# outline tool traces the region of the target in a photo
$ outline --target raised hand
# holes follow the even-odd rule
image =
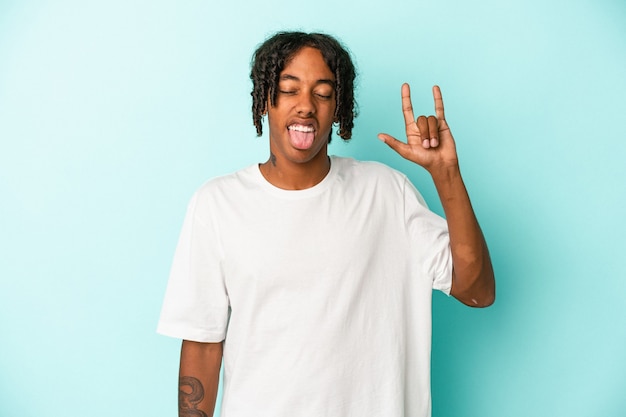
[[[458,162],[454,140],[449,127],[445,119],[443,99],[438,85],[433,87],[433,94],[436,116],[420,116],[416,119],[414,115],[410,94],[409,84],[404,83],[401,90],[402,107],[405,123],[407,142],[403,142],[386,133],[382,133],[377,136],[380,139],[404,158],[420,165],[432,173],[432,170],[456,166]]]

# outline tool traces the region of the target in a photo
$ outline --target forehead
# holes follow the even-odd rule
[[[300,80],[335,80],[334,75],[326,63],[320,50],[315,48],[306,46],[297,51],[286,63],[281,73],[281,77],[285,75],[289,75]]]

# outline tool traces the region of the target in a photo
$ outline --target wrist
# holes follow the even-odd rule
[[[444,164],[429,168],[429,172],[436,186],[454,183],[455,182],[461,179],[460,168],[457,161],[452,162],[454,163]]]

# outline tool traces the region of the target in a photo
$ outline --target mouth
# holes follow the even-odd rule
[[[316,128],[311,124],[293,123],[287,126],[288,131],[291,145],[296,149],[305,150],[311,148],[315,138]]]
[[[310,125],[293,124],[286,127],[291,131],[295,131],[302,132],[306,133],[315,132],[314,126]]]

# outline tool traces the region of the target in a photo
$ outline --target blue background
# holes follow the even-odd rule
[[[416,113],[434,113],[430,87],[437,82],[443,90],[447,118],[456,137],[463,173],[491,250],[498,281],[498,300],[489,310],[472,310],[438,293],[434,297],[433,378],[433,416],[626,416],[626,276],[624,269],[626,142],[626,6],[621,0],[526,1],[321,1],[306,3],[267,0],[262,2],[156,1],[0,1],[0,416],[170,416],[176,413],[179,341],[154,334],[174,248],[188,199],[204,180],[267,159],[267,137],[256,138],[250,115],[249,61],[254,48],[267,36],[279,29],[322,30],[336,35],[349,46],[358,64],[360,113],[352,142],[333,141],[331,153],[383,161],[409,174],[435,211],[442,212],[432,182],[420,168],[402,160],[375,138],[380,131],[402,136],[399,90],[402,82],[411,82]]]

